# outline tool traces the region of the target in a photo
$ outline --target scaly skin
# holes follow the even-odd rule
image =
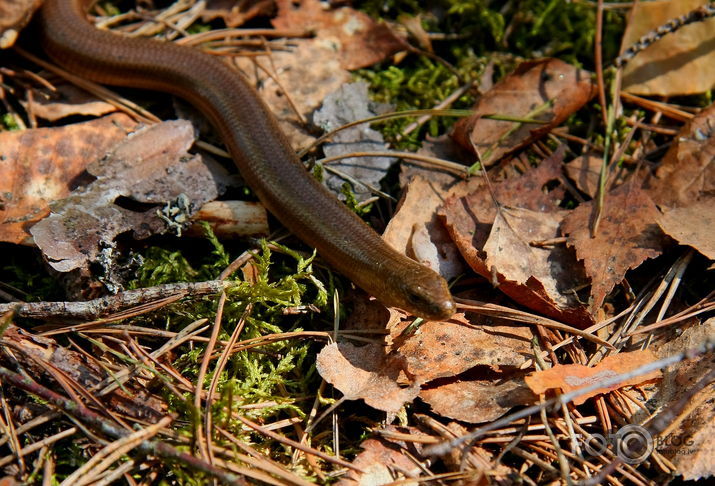
[[[42,45],[52,59],[69,71],[100,83],[168,92],[185,99],[202,111],[219,132],[241,174],[265,206],[290,230],[308,244],[316,248],[321,256],[340,272],[385,304],[398,307],[428,319],[447,319],[454,313],[455,305],[444,279],[432,270],[395,251],[358,217],[352,213],[306,171],[271,113],[252,86],[236,71],[218,59],[192,48],[147,39],[131,38],[96,29],[86,19],[82,0],[45,0],[40,13]]]

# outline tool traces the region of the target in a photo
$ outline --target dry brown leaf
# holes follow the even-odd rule
[[[0,3],[0,49],[5,49],[11,47],[14,43],[23,27],[28,24],[34,12],[38,9],[43,0],[5,0]]]
[[[293,106],[306,120],[314,110],[318,108],[327,95],[337,90],[346,82],[350,80],[350,73],[341,67],[338,53],[328,45],[323,44],[317,39],[292,39],[290,44],[296,47],[290,51],[272,51],[269,56],[255,58],[240,56],[234,58],[234,62],[243,72],[252,84],[257,87],[262,99],[266,102],[276,116],[282,129],[294,148],[310,145],[316,137],[307,131],[296,115]],[[273,74],[270,77],[264,69]]]
[[[316,367],[322,378],[342,392],[346,399],[351,400],[363,399],[370,407],[390,413],[397,413],[405,403],[411,403],[419,392],[419,384],[414,383],[405,387],[399,385],[398,380],[403,372],[404,365],[400,360],[386,356],[384,347],[380,345],[370,344],[360,347],[347,343],[334,343],[324,347],[317,356]]]
[[[560,124],[570,115],[582,107],[595,93],[594,85],[591,80],[591,73],[576,68],[558,59],[544,59],[522,63],[513,73],[503,79],[477,101],[474,107],[475,114],[457,122],[453,135],[460,145],[479,154],[484,165],[488,167],[505,155],[521,148],[541,137]],[[521,124],[515,122],[492,120],[482,117],[486,115],[497,115],[524,118],[530,118],[546,122]]]
[[[582,327],[593,324],[592,318],[576,297],[573,290],[579,286],[583,279],[582,271],[571,251],[560,245],[532,247],[529,242],[550,239],[558,236],[558,228],[564,213],[558,209],[557,202],[563,193],[560,187],[548,192],[543,190],[547,183],[560,177],[563,148],[537,167],[516,178],[508,179],[494,186],[495,197],[503,206],[495,224],[497,212],[485,185],[466,197],[448,199],[440,213],[445,218],[446,226],[462,255],[474,271],[491,281],[497,280],[499,290],[521,304],[558,320]],[[510,206],[523,209],[506,209]]]
[[[418,176],[411,180],[404,191],[395,214],[388,224],[383,234],[383,239],[394,248],[403,254],[414,256],[416,260],[435,270],[448,280],[464,272],[465,267],[457,249],[436,213],[437,209],[444,201],[448,192],[437,184]]]
[[[143,238],[168,231],[167,221],[156,213],[163,204],[179,199],[185,203],[178,213],[180,217],[189,217],[204,203],[214,199],[225,189],[226,171],[217,164],[186,152],[194,142],[193,126],[185,120],[160,123],[138,131],[114,147],[111,154],[90,165],[86,169],[98,179],[52,205],[52,214],[32,227],[31,233],[52,267],[61,272],[85,267],[96,260],[103,250],[113,247],[115,236],[131,230],[135,238]],[[140,206],[131,210],[126,203],[117,204],[122,197]]]
[[[418,397],[429,404],[433,412],[453,419],[471,423],[479,423],[490,422],[502,416],[514,407],[532,403],[535,397],[520,376],[511,376],[507,381],[502,377],[491,379],[464,379],[460,377],[447,380],[440,380],[423,388]]]
[[[669,433],[656,439],[656,449],[676,465],[676,474],[682,476],[686,481],[715,476],[715,455],[713,449],[713,437],[715,437],[715,409],[712,405],[715,401],[715,385],[710,384],[691,399],[692,408],[675,427],[669,428]],[[682,391],[694,385],[715,367],[715,354],[709,353],[677,364],[664,370],[663,381],[657,391],[653,408],[665,412],[682,397]],[[681,352],[702,347],[706,342],[715,340],[715,318],[711,318],[701,324],[689,327],[680,334],[660,345],[656,342],[655,351],[659,358],[665,358]]]
[[[563,166],[569,178],[573,180],[579,190],[593,198],[597,192],[599,184],[601,167],[603,163],[603,159],[593,154],[586,154],[578,157]]]
[[[648,193],[656,204],[669,207],[686,206],[706,193],[715,193],[715,104],[712,104],[685,124],[671,145],[654,177],[645,182]]]
[[[715,194],[703,198],[686,207],[677,208],[666,210],[660,218],[659,223],[664,232],[676,240],[682,245],[689,245],[710,259],[715,261]]]
[[[535,394],[542,394],[549,390],[560,389],[562,393],[566,393],[596,384],[600,381],[624,374],[656,360],[656,356],[649,350],[640,350],[635,352],[619,353],[605,358],[594,367],[589,367],[578,364],[557,365],[549,369],[535,372],[525,377],[526,383]],[[625,379],[618,384],[600,388],[586,394],[576,397],[573,401],[574,405],[583,404],[588,398],[615,390],[626,386],[635,385],[654,380],[661,376],[660,371],[656,370],[643,375]]]
[[[370,438],[359,444],[362,450],[353,461],[353,465],[360,468],[362,472],[351,470],[337,483],[338,486],[365,485],[380,485],[400,481],[401,485],[417,486],[419,481],[409,481],[409,478],[418,478],[422,472],[420,465],[409,455],[402,452],[401,448],[383,440]]]
[[[30,227],[49,213],[49,204],[68,195],[84,172],[87,165],[101,157],[115,144],[126,137],[127,133],[135,129],[137,124],[124,114],[114,114],[103,118],[63,127],[0,132],[0,173],[4,175],[0,180],[0,192],[2,199],[0,206],[0,239],[5,242],[31,244]]]
[[[400,336],[411,321],[403,321],[389,330],[393,340],[391,355],[400,355],[404,363],[404,369],[413,380],[419,383],[424,383],[438,378],[453,377],[477,366],[488,366],[495,370],[505,367],[516,368],[528,361],[532,355],[531,342],[533,334],[528,326],[509,325],[506,321],[474,314],[470,314],[467,320],[463,314],[458,314],[447,322],[425,322],[413,333],[408,333],[405,337]]]
[[[635,56],[625,67],[623,73],[623,89],[628,92],[646,95],[670,96],[702,93],[715,87],[715,17],[684,26],[676,32],[665,36]],[[629,17],[630,21],[623,39],[623,45],[627,47],[637,42],[640,37],[647,34],[672,19],[708,3],[708,0],[658,0],[660,1],[636,2]]]
[[[593,238],[589,228],[594,202],[584,203],[572,211],[563,221],[562,231],[567,237],[568,245],[575,248],[578,259],[583,261],[586,273],[591,279],[591,299],[589,310],[592,315],[600,308],[609,292],[624,278],[627,271],[635,268],[647,259],[654,258],[662,253],[663,235],[657,224],[660,215],[653,201],[632,181],[626,183],[606,195],[597,234]]]
[[[222,18],[228,28],[235,28],[256,17],[270,15],[274,9],[274,0],[243,0],[238,2],[235,0],[208,0],[206,3],[206,8],[201,12],[201,21],[207,23],[217,18]]]
[[[328,9],[319,0],[277,0],[278,14],[271,22],[274,27],[280,29],[293,29],[297,26],[315,32],[318,41],[325,45],[330,45],[332,49],[339,53],[341,65],[345,69],[352,70],[366,67],[381,61],[396,52],[408,48],[407,43],[392,32],[387,24],[374,21],[368,15],[348,7]]]
[[[24,103],[25,107],[37,117],[50,121],[55,121],[62,118],[75,115],[90,116],[101,116],[118,110],[115,106],[97,98],[93,95],[71,84],[61,84],[52,91],[45,89],[36,91],[31,102]]]

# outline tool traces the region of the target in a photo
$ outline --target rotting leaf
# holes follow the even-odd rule
[[[291,29],[297,26],[316,33],[317,41],[331,45],[339,54],[342,68],[352,70],[370,66],[385,59],[391,54],[409,47],[405,41],[393,33],[388,24],[376,22],[367,15],[349,7],[341,7],[327,10],[319,0],[277,0],[278,14],[271,22],[276,29]]]
[[[686,123],[675,138],[654,176],[646,181],[646,190],[657,205],[674,207],[688,205],[705,193],[715,193],[715,104],[712,104]]]
[[[664,36],[630,60],[623,70],[623,90],[634,94],[668,96],[695,94],[707,91],[715,87],[715,18],[709,18],[683,27],[675,32]],[[623,46],[629,46],[637,42],[640,37],[653,31],[670,20],[708,3],[708,0],[659,0],[655,1],[635,3],[629,17],[630,21],[623,39]]]
[[[324,347],[317,356],[316,365],[318,371],[322,377],[340,391],[349,400],[363,399],[368,406],[390,413],[397,413],[405,403],[411,403],[419,392],[419,384],[414,383],[404,387],[399,385],[398,380],[403,371],[403,364],[400,360],[392,359],[385,355],[385,348],[380,345],[370,344],[360,347],[347,343],[334,343]]]
[[[657,359],[651,350],[640,350],[635,352],[619,353],[605,358],[594,367],[589,367],[579,364],[557,365],[548,369],[532,373],[524,378],[526,383],[535,394],[542,394],[549,390],[560,389],[562,393],[566,393],[595,384],[603,380],[627,373],[639,367],[651,363]],[[662,375],[658,369],[645,374],[628,378],[615,385],[600,388],[577,397],[573,401],[574,405],[581,405],[589,398],[615,390],[626,386],[635,385],[657,379]]]
[[[616,284],[622,281],[627,271],[635,268],[648,258],[654,258],[662,253],[663,243],[663,234],[657,224],[660,215],[654,203],[644,191],[632,179],[606,195],[597,234],[592,237],[590,227],[594,202],[583,203],[569,214],[563,221],[562,231],[567,237],[568,245],[575,248],[577,257],[584,262],[585,271],[591,280],[591,299],[589,310],[592,315],[600,308],[606,297]]]
[[[136,238],[145,238],[153,234],[161,234],[167,230],[166,222],[157,213],[159,206],[183,196],[189,204],[182,213],[187,217],[207,201],[215,199],[225,188],[222,181],[226,180],[226,171],[217,164],[187,153],[194,140],[193,127],[189,122],[181,120],[161,123],[138,131],[115,147],[110,155],[90,165],[87,169],[97,180],[52,205],[52,214],[35,225],[30,231],[53,268],[62,272],[84,267],[95,260],[104,248],[112,248],[114,237],[130,230]],[[140,207],[132,210],[116,203],[122,196]]]
[[[489,166],[505,155],[521,148],[546,134],[564,121],[573,113],[582,107],[595,93],[595,87],[591,79],[591,73],[574,67],[558,59],[544,59],[522,63],[513,73],[503,79],[479,99],[474,106],[474,115],[460,120],[455,126],[453,136],[457,142],[465,148],[479,155],[484,166]],[[496,115],[539,120],[545,123],[522,123],[484,118],[485,115]]]
[[[686,207],[676,208],[664,211],[658,222],[664,232],[676,240],[682,245],[691,246],[711,260],[715,260],[715,195],[710,195],[699,200]]]
[[[422,468],[411,456],[406,454],[395,445],[380,439],[369,438],[360,444],[361,451],[353,461],[353,465],[361,470],[361,472],[351,469],[336,485],[341,486],[364,485],[375,485],[386,484],[398,481],[403,485],[418,485],[418,481],[410,482],[407,478],[419,478]]]
[[[447,380],[440,380],[424,387],[420,393],[419,398],[429,404],[433,411],[437,414],[457,420],[472,423],[481,423],[493,421],[500,417],[516,406],[521,406],[533,402],[535,396],[526,385],[522,377],[511,377],[506,380],[502,377],[491,379],[464,379],[459,377]]]
[[[115,114],[94,120],[62,127],[0,132],[0,173],[4,175],[0,180],[0,192],[2,199],[0,206],[0,239],[5,242],[31,244],[29,228],[49,213],[49,204],[53,201],[66,197],[74,187],[88,164],[104,155],[113,145],[125,138],[127,133],[135,129],[137,124],[124,114]]]
[[[436,214],[437,209],[442,203],[448,192],[439,185],[416,175],[408,184],[403,193],[395,214],[389,222],[383,234],[383,239],[394,248],[404,254],[413,255],[418,261],[434,270],[447,279],[451,279],[464,272],[464,264],[457,248],[450,238],[446,230]]]
[[[327,132],[354,121],[375,116],[368,94],[367,83],[357,82],[343,85],[324,99],[322,106],[313,116],[314,123]],[[352,189],[357,200],[362,201],[373,195],[370,187],[380,187],[380,182],[386,175],[388,169],[398,160],[393,157],[357,157],[340,159],[328,165],[351,178],[346,182],[357,181],[364,184],[352,184]],[[386,151],[387,147],[381,134],[366,124],[361,124],[340,131],[332,136],[331,141],[323,145],[323,151],[328,158],[354,152]],[[323,182],[343,200],[341,190],[346,178],[329,172]]]

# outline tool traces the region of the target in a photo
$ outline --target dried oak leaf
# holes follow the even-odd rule
[[[368,406],[390,413],[397,413],[405,403],[412,402],[419,392],[419,384],[413,383],[406,386],[401,386],[398,380],[403,373],[404,366],[401,360],[386,356],[384,347],[380,345],[370,344],[360,347],[347,343],[334,343],[324,347],[317,356],[316,367],[322,378],[333,385],[349,400],[363,399]]]
[[[479,423],[490,422],[500,417],[516,406],[522,406],[533,402],[536,397],[525,384],[522,376],[510,376],[505,380],[503,376],[491,379],[470,379],[461,377],[445,380],[439,380],[424,387],[420,393],[419,398],[429,404],[433,412],[443,416],[469,423]]]
[[[99,116],[118,111],[115,106],[99,99],[93,95],[71,84],[61,84],[54,90],[44,89],[38,90],[30,101],[23,103],[27,110],[37,117],[50,121],[55,121],[65,117],[76,115],[91,116]]]
[[[597,234],[591,237],[590,224],[594,202],[583,203],[569,214],[563,221],[562,231],[567,237],[567,243],[576,250],[577,257],[584,262],[585,271],[591,280],[591,300],[588,311],[593,314],[600,308],[607,295],[615,285],[622,281],[627,271],[635,268],[648,258],[654,258],[662,253],[663,243],[663,234],[657,224],[660,214],[653,202],[647,194],[631,181],[624,184],[606,195]]]
[[[556,365],[552,368],[532,373],[525,377],[526,383],[535,394],[542,394],[549,390],[560,389],[562,393],[566,393],[595,384],[599,382],[631,371],[656,360],[656,356],[649,350],[640,350],[635,352],[619,353],[605,358],[594,367],[589,367],[579,364]],[[605,393],[627,386],[640,384],[657,379],[661,376],[660,371],[655,370],[646,374],[624,379],[623,381],[615,385],[600,388],[577,397],[572,401],[576,405],[583,404],[588,398]]]
[[[428,321],[421,324],[417,330],[402,337],[404,329],[410,325],[410,321],[401,321],[389,329],[392,340],[391,355],[399,355],[404,365],[404,369],[413,381],[423,383],[439,378],[453,377],[477,366],[488,366],[495,370],[503,368],[516,368],[528,361],[532,354],[531,343],[534,335],[528,326],[511,325],[505,321],[471,313],[468,319],[462,314],[457,314],[450,321],[440,322]]]
[[[32,227],[31,233],[52,267],[61,272],[85,267],[96,259],[103,249],[113,247],[114,237],[130,230],[137,239],[167,232],[166,220],[157,215],[159,207],[182,196],[190,205],[185,209],[187,217],[208,201],[216,198],[225,188],[226,172],[219,165],[187,153],[194,141],[193,125],[183,119],[158,124],[139,130],[113,148],[112,153],[87,167],[88,171],[98,179],[84,187],[76,190],[69,196],[52,204],[52,214]],[[123,198],[140,207],[131,209],[131,204],[119,203]]]
[[[317,0],[277,0],[278,14],[271,22],[276,29],[293,29],[298,25],[315,33],[319,42],[328,45],[339,54],[341,64],[344,69],[352,70],[370,66],[385,59],[395,52],[408,48],[408,44],[394,33],[387,24],[376,22],[367,15],[349,7],[326,9],[323,3]]]
[[[372,188],[380,186],[380,182],[387,174],[388,169],[398,160],[393,157],[354,157],[343,159],[330,163],[324,182],[330,190],[337,194],[343,200],[342,187],[345,182],[351,183],[353,193],[358,201],[363,201],[373,195]],[[378,110],[369,99],[367,83],[357,82],[343,85],[324,99],[321,108],[313,114],[313,122],[327,132],[331,131],[351,122],[374,116]],[[323,145],[323,151],[328,158],[354,152],[387,151],[387,146],[381,134],[366,124],[360,124],[340,131],[331,137],[331,141]],[[331,170],[336,170],[340,174],[335,174]]]
[[[397,481],[401,484],[418,486],[418,481],[410,482],[408,478],[418,478],[422,472],[420,464],[414,460],[411,454],[405,454],[402,448],[380,439],[369,438],[360,444],[362,450],[351,463],[362,471],[351,470],[337,483],[338,486],[365,485],[378,485],[391,483]]]
[[[623,90],[634,94],[667,96],[684,95],[702,93],[715,87],[715,18],[709,18],[687,25],[670,34],[664,36],[630,60],[623,70]],[[670,20],[708,3],[708,0],[661,0],[657,1],[635,3],[623,40],[623,46],[629,46],[637,42],[640,37],[653,31]]]
[[[479,98],[474,106],[474,115],[457,121],[453,134],[456,141],[465,148],[479,155],[483,164],[488,167],[505,155],[521,148],[546,134],[564,121],[573,113],[582,107],[595,93],[595,86],[588,71],[578,69],[558,59],[543,59],[523,63],[512,73],[500,81],[489,91]],[[485,115],[497,115],[538,120],[545,123],[522,123],[484,118]]]
[[[68,195],[84,172],[88,164],[104,155],[113,145],[125,138],[127,133],[136,128],[137,124],[124,114],[114,114],[109,116],[86,122],[62,127],[0,132],[0,172],[3,176],[0,180],[0,240],[12,243],[32,244],[30,227],[49,213],[49,204]]]
[[[710,195],[702,198],[688,206],[666,210],[660,218],[659,223],[664,232],[676,240],[682,245],[689,245],[710,259],[715,261],[715,195]]]
[[[679,133],[674,139],[660,166],[653,177],[646,181],[646,190],[655,203],[661,206],[677,207],[689,204],[703,195],[709,193],[715,193],[715,103],[698,114],[685,124]]]
[[[451,279],[464,272],[464,265],[459,252],[436,213],[437,209],[443,202],[448,192],[438,184],[418,176],[412,178],[403,192],[395,214],[388,224],[383,234],[383,239],[391,246],[403,254],[414,256],[416,260],[431,268],[447,279]]]
[[[5,0],[0,3],[0,49],[5,49],[11,47],[15,42],[19,33],[24,26],[28,24],[34,12],[40,7],[42,0]]]
[[[473,270],[491,281],[496,279],[500,291],[529,308],[561,321],[584,327],[593,323],[592,318],[576,298],[572,290],[580,285],[583,279],[582,271],[571,251],[561,246],[532,247],[529,242],[550,239],[558,236],[558,228],[564,213],[558,209],[557,203],[562,193],[560,189],[545,193],[543,189],[547,183],[560,177],[563,147],[537,167],[516,178],[508,179],[494,186],[495,197],[502,207],[498,214],[485,185],[465,197],[448,199],[440,213],[451,236],[465,259]]]

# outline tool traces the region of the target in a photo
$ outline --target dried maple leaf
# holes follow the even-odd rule
[[[559,389],[565,393],[596,384],[601,381],[621,374],[625,374],[639,367],[655,361],[656,357],[651,350],[641,350],[608,356],[594,367],[589,367],[578,364],[557,365],[549,369],[535,372],[525,377],[526,383],[535,394],[542,394],[549,390]],[[615,385],[599,388],[586,394],[580,395],[573,400],[574,405],[579,405],[585,402],[588,398],[615,390],[623,387],[642,383],[657,379],[661,376],[660,371],[656,370],[643,375],[627,378]]]
[[[653,202],[644,191],[631,181],[624,184],[606,195],[600,223],[597,234],[592,237],[589,228],[594,202],[584,203],[572,211],[563,221],[562,231],[567,237],[568,245],[575,248],[577,257],[584,262],[585,271],[592,281],[590,311],[592,315],[600,308],[607,295],[615,285],[622,281],[627,271],[635,268],[648,258],[654,258],[662,253],[663,235],[657,224],[660,214]]]
[[[660,166],[653,177],[646,181],[646,188],[648,193],[657,205],[673,207],[687,205],[705,193],[715,193],[715,103],[702,111],[687,123],[683,127],[679,133],[674,139]]]
[[[503,79],[477,101],[474,107],[475,114],[458,122],[455,126],[453,136],[458,143],[467,149],[479,154],[481,162],[487,167],[505,155],[521,148],[541,137],[560,124],[570,115],[582,107],[595,93],[595,87],[591,80],[591,73],[576,68],[558,59],[543,59],[523,63],[512,73]],[[484,118],[485,115],[497,115],[538,120],[545,123],[522,123]]]
[[[390,413],[397,413],[405,403],[412,402],[419,392],[419,384],[414,383],[406,387],[400,386],[398,380],[403,371],[403,363],[398,359],[392,359],[385,355],[385,351],[383,346],[373,344],[357,347],[347,343],[334,343],[324,347],[317,356],[316,363],[317,370],[324,379],[342,392],[346,399],[353,400],[362,399],[372,407]]]
[[[659,224],[665,233],[672,237],[682,245],[689,245],[710,259],[715,261],[715,196],[711,195],[703,198],[686,207],[677,208],[666,210],[659,220]]]
[[[280,29],[291,29],[299,25],[304,29],[316,32],[317,40],[324,44],[331,44],[334,50],[339,52],[342,68],[351,70],[369,66],[383,60],[388,56],[398,51],[408,48],[408,44],[394,33],[387,24],[376,22],[367,15],[348,7],[343,7],[327,10],[319,0],[277,0],[278,14],[271,22],[274,27]]]
[[[623,90],[632,93],[648,95],[670,96],[702,93],[713,88],[715,83],[715,18],[710,18],[685,26],[673,33],[664,36],[630,60],[623,70]],[[671,20],[709,2],[706,0],[662,0],[635,3],[623,41],[623,46],[629,46],[637,42],[640,37],[656,29]]]
[[[102,156],[115,144],[126,137],[127,133],[136,128],[137,124],[124,114],[114,114],[106,117],[78,124],[55,128],[43,128],[20,131],[0,131],[0,173],[4,175],[0,180],[0,192],[2,199],[0,206],[0,240],[12,243],[32,243],[29,228],[49,213],[49,204],[68,195],[89,164]]]

